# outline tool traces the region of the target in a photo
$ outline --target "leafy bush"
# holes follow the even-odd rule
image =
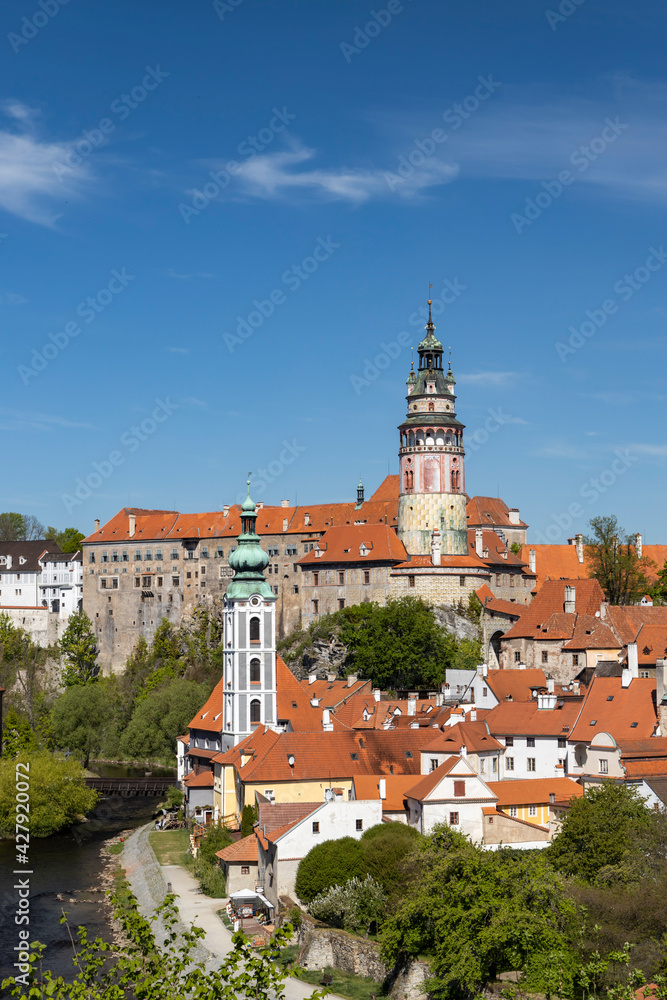
[[[354,877],[342,885],[335,885],[310,901],[309,910],[313,916],[334,926],[341,927],[351,931],[369,933],[374,924],[376,928],[382,923],[386,901],[386,896],[380,884],[369,875],[362,878]]]
[[[174,759],[177,736],[183,733],[191,719],[209,696],[208,685],[180,679],[172,682],[138,701],[126,730],[123,734],[120,743],[121,751],[128,760],[159,759]]]
[[[14,833],[17,807],[15,774],[19,761],[29,766],[25,780],[29,785],[30,808],[29,819],[30,832],[33,837],[46,837],[73,823],[92,809],[98,798],[98,793],[86,787],[84,773],[80,763],[72,758],[67,760],[44,751],[32,754],[21,753],[16,759],[5,758],[0,761],[0,836],[9,836]]]
[[[297,906],[292,906],[287,915],[287,922],[291,924],[296,931],[302,924],[302,916],[300,908]]]
[[[206,895],[213,898],[223,898],[226,894],[226,882],[223,870],[217,865],[212,864],[199,856],[195,859],[193,868],[195,877],[198,879],[202,892]]]
[[[336,840],[328,840],[316,845],[299,864],[295,885],[295,890],[300,900],[307,903],[334,885],[341,885],[356,876],[363,876],[364,872],[363,852],[360,842],[351,837],[346,837]]]
[[[223,849],[233,843],[233,839],[228,829],[220,824],[209,826],[206,835],[200,841],[197,857],[204,860],[209,864],[217,864],[216,852]]]
[[[241,834],[242,838],[248,836],[253,832],[253,828],[257,818],[257,813],[255,808],[251,805],[248,804],[243,807],[241,822]]]
[[[373,877],[382,887],[385,893],[390,894],[392,890],[400,886],[403,877],[401,864],[404,858],[414,851],[421,837],[417,830],[402,823],[382,823],[366,830],[361,839],[365,872]]]

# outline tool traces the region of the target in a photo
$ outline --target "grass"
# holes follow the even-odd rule
[[[233,925],[228,915],[226,908],[224,908],[217,911],[217,915],[221,920],[224,926],[231,932],[233,932]]]
[[[369,1000],[374,992],[379,1000],[387,996],[381,989],[381,985],[370,978],[358,976],[354,974],[327,967],[323,972],[333,977],[333,982],[328,988],[334,993],[351,1000]],[[300,969],[298,977],[301,980],[315,986],[321,985],[323,971],[304,970]]]
[[[152,831],[149,835],[149,841],[160,865],[178,865],[182,867],[187,867],[191,856],[187,854],[190,846],[189,833],[187,829],[168,831]]]
[[[119,842],[111,845],[106,848],[108,854],[116,855],[121,853],[125,845],[121,842]]]

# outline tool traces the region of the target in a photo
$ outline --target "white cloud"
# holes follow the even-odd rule
[[[190,349],[182,347],[166,347],[165,350],[171,353],[178,354],[190,354]]]
[[[313,149],[298,146],[290,150],[275,152],[253,158],[242,163],[235,177],[245,195],[269,200],[286,196],[291,193],[307,194],[326,200],[337,200],[360,204],[374,197],[392,197],[396,195],[405,199],[415,198],[423,191],[431,187],[449,183],[458,173],[458,167],[430,158],[393,192],[385,176],[391,168],[379,169],[337,167],[316,169],[298,169],[304,164],[312,160],[316,155]]]
[[[79,197],[92,180],[91,164],[83,162],[59,181],[54,168],[55,162],[62,164],[69,151],[68,143],[40,139],[36,133],[35,122],[37,112],[18,101],[4,101],[2,110],[11,123],[5,128],[0,127],[0,208],[23,219],[52,228],[62,213],[56,206]]]
[[[73,421],[59,415],[47,414],[34,411],[22,411],[0,407],[0,430],[9,431],[35,430],[40,431],[52,431],[57,427],[67,429],[96,429],[92,424]]]

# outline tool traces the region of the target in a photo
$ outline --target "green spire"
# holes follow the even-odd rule
[[[237,546],[229,557],[229,565],[234,571],[234,576],[226,591],[226,596],[231,599],[246,599],[255,593],[271,601],[276,599],[270,586],[264,576],[264,570],[269,564],[269,556],[261,547],[260,538],[255,529],[257,509],[250,496],[250,477],[247,481],[248,494],[241,507],[241,533],[237,539]]]
[[[443,346],[439,340],[435,337],[435,326],[432,320],[431,310],[432,300],[428,299],[429,313],[428,322],[425,328],[427,332],[425,337],[418,346],[418,350],[420,355],[420,368],[426,366],[422,364],[425,353],[434,353],[441,354],[443,350]]]

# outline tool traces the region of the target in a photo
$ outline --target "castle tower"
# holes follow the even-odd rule
[[[237,546],[228,559],[235,575],[228,587],[224,601],[224,692],[222,745],[224,750],[240,742],[259,724],[275,727],[277,720],[276,689],[275,610],[276,599],[263,573],[269,562],[269,555],[260,547],[260,538],[255,531],[257,509],[250,496],[250,484],[248,479],[248,494],[241,508],[241,533],[237,539]]]
[[[400,428],[399,467],[400,477],[398,523],[398,534],[410,555],[431,555],[433,530],[439,531],[442,555],[468,555],[463,437],[464,425],[456,419],[454,390],[455,382],[450,365],[446,374],[443,370],[443,346],[435,336],[429,299],[429,315],[425,336],[418,348],[419,360],[417,373],[411,370],[407,382],[408,413]]]

